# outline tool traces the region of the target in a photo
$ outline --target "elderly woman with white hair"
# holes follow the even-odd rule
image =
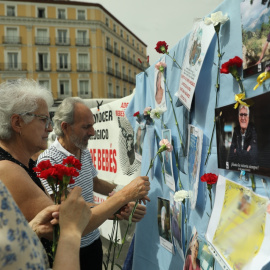
[[[52,123],[49,113],[49,109],[53,103],[53,99],[51,93],[32,80],[25,79],[16,81],[3,83],[0,87],[0,178],[11,194],[25,217],[29,222],[41,211],[54,203],[46,192],[43,186],[33,170],[35,165],[31,158],[36,152],[47,148],[48,133],[52,131]],[[92,213],[83,234],[93,231],[109,217],[113,215],[117,210],[131,201],[145,198],[150,188],[149,185],[148,177],[138,177],[118,192],[103,204],[92,209]]]

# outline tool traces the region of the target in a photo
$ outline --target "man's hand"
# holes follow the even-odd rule
[[[145,216],[146,212],[146,207],[144,205],[140,204],[138,204],[135,211],[133,216],[132,218],[132,222],[138,222]],[[132,210],[135,204],[135,202],[130,202],[129,205],[131,208]]]

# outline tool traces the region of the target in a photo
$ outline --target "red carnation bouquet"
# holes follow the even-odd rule
[[[212,194],[211,196],[212,185],[217,183],[218,177],[216,174],[210,173],[206,173],[208,174],[204,174],[201,178],[201,181],[207,183],[207,188],[209,192],[209,195],[211,208],[212,211]]]
[[[62,164],[58,164],[52,165],[48,159],[39,163],[37,167],[33,168],[39,178],[46,179],[49,185],[53,192],[54,200],[55,204],[61,204],[61,197],[63,193],[67,199],[67,186],[70,184],[74,184],[75,182],[73,177],[79,176],[79,172],[77,171],[81,169],[81,164],[79,160],[72,156],[70,156],[63,160]],[[55,225],[53,232],[53,239],[52,256],[54,260],[56,252],[59,237],[60,233],[60,229],[59,225]]]

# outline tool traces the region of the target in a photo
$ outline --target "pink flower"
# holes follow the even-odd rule
[[[170,142],[166,139],[162,139],[159,143],[161,152],[165,151],[166,150],[167,152],[171,152],[173,151],[173,147]]]
[[[158,62],[155,66],[155,68],[159,70],[160,72],[164,72],[165,68],[167,67],[166,63],[162,62]]]
[[[150,107],[146,107],[143,112],[144,115],[149,115],[152,108]]]

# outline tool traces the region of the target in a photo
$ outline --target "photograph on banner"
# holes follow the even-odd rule
[[[269,233],[270,230],[269,217],[270,216],[267,212],[267,206],[270,200],[253,192],[248,188],[219,175],[216,190],[216,196],[215,203],[206,234],[206,238],[219,255],[223,260],[227,267],[231,269],[244,269],[248,270],[261,269],[263,265],[269,262],[270,258]]]
[[[155,108],[159,108],[165,111],[167,110],[166,101],[166,92],[164,78],[164,72],[162,72],[156,68],[155,67],[154,84],[154,90],[155,104]],[[165,58],[166,57],[163,57],[160,62],[165,63],[166,65]]]
[[[187,250],[183,270],[188,270],[192,269],[199,270],[213,270],[214,268],[214,262],[215,262],[214,258],[212,254],[208,248],[208,245],[205,239],[199,236],[195,227],[194,227],[192,231],[192,233]]]
[[[119,135],[119,162],[123,175],[131,175],[140,170],[141,165],[139,161],[135,158],[134,134],[134,133],[133,129],[128,120],[126,117],[118,117]]]
[[[160,239],[160,245],[162,246],[169,251],[173,253],[173,248],[171,232],[171,221],[170,204],[170,200],[165,199],[160,197],[158,197],[158,210],[157,217],[158,227]]]
[[[164,167],[166,183],[169,187],[171,189],[174,191],[175,191],[175,184],[173,172],[172,161],[172,152],[164,151],[163,153],[162,151],[163,159],[163,167]],[[170,129],[162,130],[162,139],[166,139],[172,144],[171,134],[171,130]]]
[[[270,176],[270,119],[270,105],[269,107],[270,92],[269,92],[244,100],[249,106],[239,105],[237,109],[234,109],[234,104],[233,104],[215,109],[216,123],[216,132],[218,156],[218,167],[223,169],[236,170],[243,170],[247,172],[263,175]]]
[[[242,44],[243,66],[243,77],[247,77],[261,72],[264,72],[266,67],[270,65],[270,23],[269,18],[270,14],[269,1],[263,1],[257,0],[253,1],[247,0],[243,0],[240,5],[241,5],[241,12],[242,34]]]
[[[176,202],[174,199],[174,193],[171,193],[170,191],[170,201],[171,221],[171,230],[173,243],[176,250],[183,259],[184,257],[183,253],[182,238],[182,203],[180,202]]]
[[[182,70],[181,75],[178,92],[176,94],[185,107],[190,111],[192,101],[195,89],[200,72],[206,54],[215,32],[213,27],[209,27],[201,20],[196,20],[193,26],[188,43],[184,59],[182,66]]]
[[[190,205],[191,209],[194,209],[196,205],[198,191],[199,177],[201,161],[202,146],[203,140],[203,131],[200,129],[192,125],[188,125],[188,163],[189,183]]]
[[[141,123],[141,124],[136,121],[135,132],[134,140],[135,156],[137,160],[141,162],[142,158],[143,146],[145,134],[146,129],[145,124]]]

